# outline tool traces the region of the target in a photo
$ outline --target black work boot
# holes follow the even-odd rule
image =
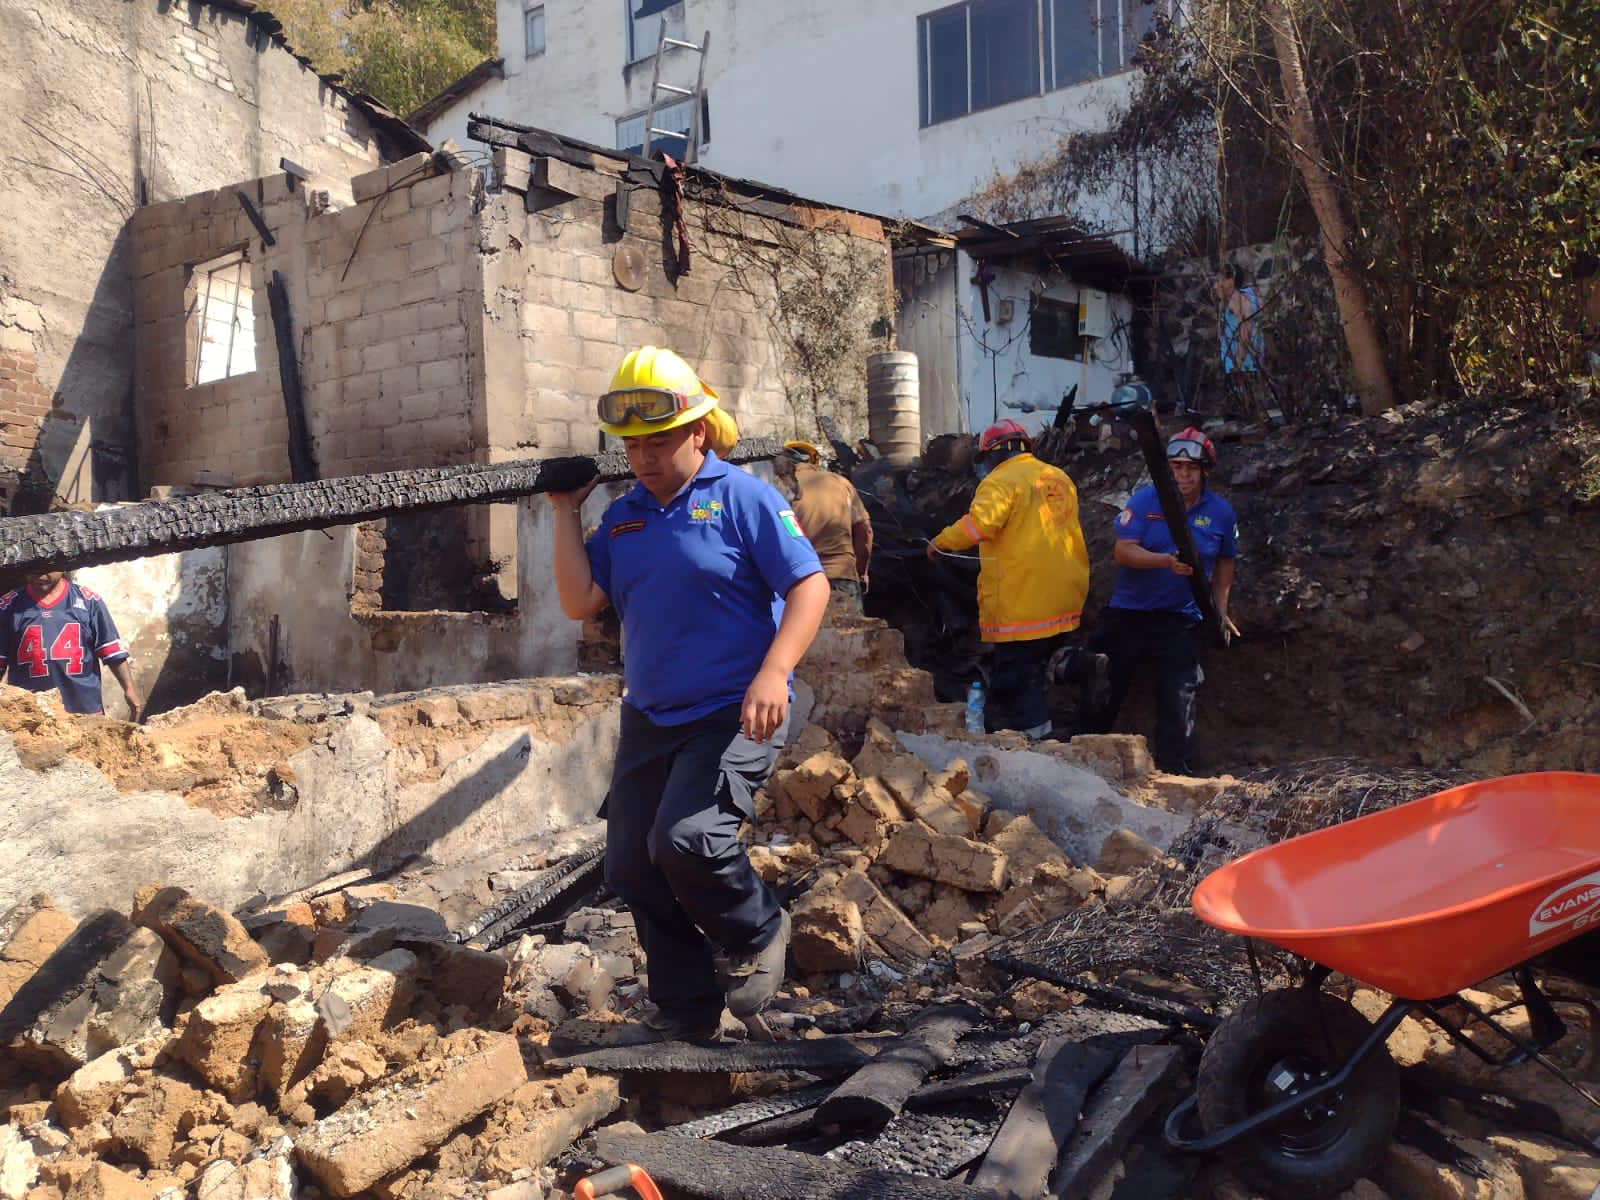
[[[741,1020],[758,1014],[771,1002],[783,981],[787,954],[791,933],[791,921],[787,911],[780,909],[778,933],[763,948],[741,955],[731,955],[720,951],[716,957],[719,975],[726,990],[726,1005],[733,1016]]]

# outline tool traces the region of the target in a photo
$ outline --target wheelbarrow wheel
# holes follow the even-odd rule
[[[1273,990],[1243,1006],[1218,1027],[1202,1054],[1197,1076],[1197,1108],[1206,1133],[1216,1133],[1302,1090],[1341,1068],[1372,1029],[1368,1021],[1350,1005],[1330,995],[1299,990]],[[1338,1195],[1375,1166],[1392,1138],[1399,1107],[1399,1076],[1393,1061],[1381,1045],[1368,1052],[1341,1089],[1254,1132],[1243,1135],[1224,1152],[1237,1173],[1274,1197],[1313,1200]]]

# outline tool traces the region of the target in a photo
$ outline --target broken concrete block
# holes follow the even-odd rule
[[[238,1163],[224,1158],[210,1164],[201,1176],[195,1192],[195,1200],[295,1200],[299,1193],[293,1169],[293,1144],[289,1137],[279,1137],[268,1145],[250,1152]]]
[[[232,1112],[220,1096],[199,1090],[186,1081],[171,1075],[157,1074],[151,1077],[141,1093],[125,1101],[110,1122],[110,1137],[116,1151],[140,1161],[146,1169],[165,1169],[172,1163],[174,1150],[194,1126],[209,1123],[225,1123]]]
[[[1000,892],[1004,884],[1007,860],[1004,852],[966,837],[936,833],[916,823],[906,823],[888,840],[877,860],[880,865],[925,879],[947,884],[972,892]]]
[[[1031,879],[1017,882],[1001,896],[989,918],[990,930],[1002,936],[1010,936],[1071,912],[1104,890],[1104,879],[1089,868],[1076,868],[1048,861],[1036,869]]]
[[[859,968],[864,941],[864,928],[860,909],[856,903],[835,890],[818,888],[807,893],[793,909],[790,951],[797,966],[804,971],[852,971]]]
[[[66,1200],[154,1200],[158,1190],[138,1178],[103,1162],[96,1162],[91,1164],[67,1193]]]
[[[100,1119],[108,1112],[114,1100],[131,1078],[138,1067],[132,1048],[120,1048],[101,1055],[79,1068],[56,1089],[54,1100],[58,1119],[64,1128],[74,1129]]]
[[[965,811],[955,803],[952,796],[943,788],[932,784],[920,759],[908,758],[908,760],[891,768],[880,776],[884,785],[896,801],[905,816],[922,822],[940,834],[965,837],[976,833],[976,827]]]
[[[187,1063],[213,1087],[234,1102],[252,1097],[256,1090],[259,1064],[252,1046],[258,1030],[274,1002],[273,997],[261,988],[248,982],[224,988],[203,1000],[189,1013],[182,1033],[173,1046],[174,1055]]]
[[[786,805],[813,821],[820,821],[832,810],[831,794],[834,787],[854,777],[850,764],[838,755],[827,750],[810,756],[792,769],[777,772],[768,780],[767,789],[782,814]]]
[[[1131,874],[1161,859],[1162,851],[1132,831],[1124,828],[1115,830],[1104,839],[1096,864],[1096,870],[1103,875]]]
[[[296,1140],[295,1153],[300,1163],[331,1195],[352,1197],[442,1144],[452,1133],[528,1081],[515,1036],[468,1029],[441,1042],[445,1058],[415,1065],[321,1121]]]
[[[1488,1138],[1489,1145],[1501,1156],[1514,1165],[1520,1174],[1528,1200],[1591,1200],[1600,1190],[1600,1163],[1593,1155],[1559,1147],[1543,1141],[1507,1135],[1493,1135]]]
[[[504,958],[469,946],[445,942],[421,947],[420,977],[425,980],[430,991],[441,1004],[463,1006],[480,1018],[492,1015],[502,1003],[510,965]]]
[[[1074,997],[1064,989],[1052,983],[1036,979],[1020,982],[1006,998],[1005,1003],[1016,1020],[1024,1022],[1036,1022],[1053,1013],[1066,1011],[1075,1006]]]
[[[1071,757],[1087,768],[1116,786],[1133,787],[1142,784],[1154,772],[1154,763],[1143,735],[1115,734],[1083,734],[1070,738]]]
[[[44,962],[75,928],[76,922],[57,907],[49,895],[41,893],[12,907],[0,921],[0,1009],[4,1009],[19,988]]]
[[[178,961],[160,937],[148,930],[138,929],[113,910],[103,910],[85,919],[20,987],[0,1014],[0,1042],[19,1060],[45,1072],[70,1072],[109,1050],[164,1030],[164,1019],[173,1009],[178,977]]]
[[[160,934],[184,959],[205,969],[217,984],[233,983],[271,965],[266,952],[253,940],[240,922],[224,910],[191,896],[184,889],[176,887],[156,888],[142,888],[135,896],[133,918],[136,923]]]
[[[930,782],[953,798],[958,797],[969,788],[971,778],[970,769],[965,760],[957,758],[950,761],[944,769],[930,776]]]
[[[1229,781],[1225,779],[1207,778],[1173,775],[1161,775],[1150,780],[1150,791],[1154,800],[1159,806],[1174,812],[1187,813],[1197,813],[1208,807],[1226,787]]]
[[[839,893],[856,904],[861,916],[864,931],[891,959],[908,966],[919,966],[934,954],[934,947],[909,918],[863,873],[852,871],[841,876],[836,886]]]
[[[983,837],[988,844],[1005,853],[1008,859],[1007,886],[1031,879],[1038,866],[1047,862],[1070,868],[1070,859],[1029,817],[996,810],[987,815],[983,828]]]
[[[491,1121],[487,1140],[493,1146],[484,1160],[484,1170],[506,1177],[521,1169],[537,1169],[566,1151],[580,1136],[617,1108],[620,1101],[618,1080],[611,1076],[591,1075],[580,1068],[554,1079],[535,1080],[519,1087]]]
[[[330,976],[326,967],[313,974],[309,990],[272,1008],[261,1027],[258,1046],[260,1057],[259,1089],[279,1097],[319,1064],[330,1042],[342,1038],[368,1040],[406,1015],[415,991],[418,959],[408,951],[396,948],[363,965],[340,959],[341,973]]]
[[[976,924],[980,909],[973,896],[958,888],[941,884],[936,887],[934,896],[917,915],[917,926],[931,939],[948,944],[958,942],[971,935],[963,932],[963,927]],[[977,929],[984,928],[978,923]]]

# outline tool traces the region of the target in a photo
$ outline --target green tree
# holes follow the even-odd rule
[[[322,72],[341,74],[350,85],[367,92],[395,111],[406,115],[497,50],[494,0],[349,0],[343,4],[324,0],[276,0],[272,11],[283,22],[290,43]]]

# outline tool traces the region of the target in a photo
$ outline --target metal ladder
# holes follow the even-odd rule
[[[709,30],[704,34],[699,44],[667,36],[667,20],[662,17],[652,74],[649,106],[646,110],[642,154],[646,159],[650,156],[654,136],[677,138],[683,136],[679,131],[655,128],[654,122],[658,110],[680,99],[688,99],[691,104],[691,117],[684,162],[692,164],[697,161],[700,142],[706,54],[709,46]],[[660,82],[662,63],[667,49],[682,49],[699,55],[699,66],[695,85],[692,89]],[[664,105],[661,99],[663,95],[669,98]]]

